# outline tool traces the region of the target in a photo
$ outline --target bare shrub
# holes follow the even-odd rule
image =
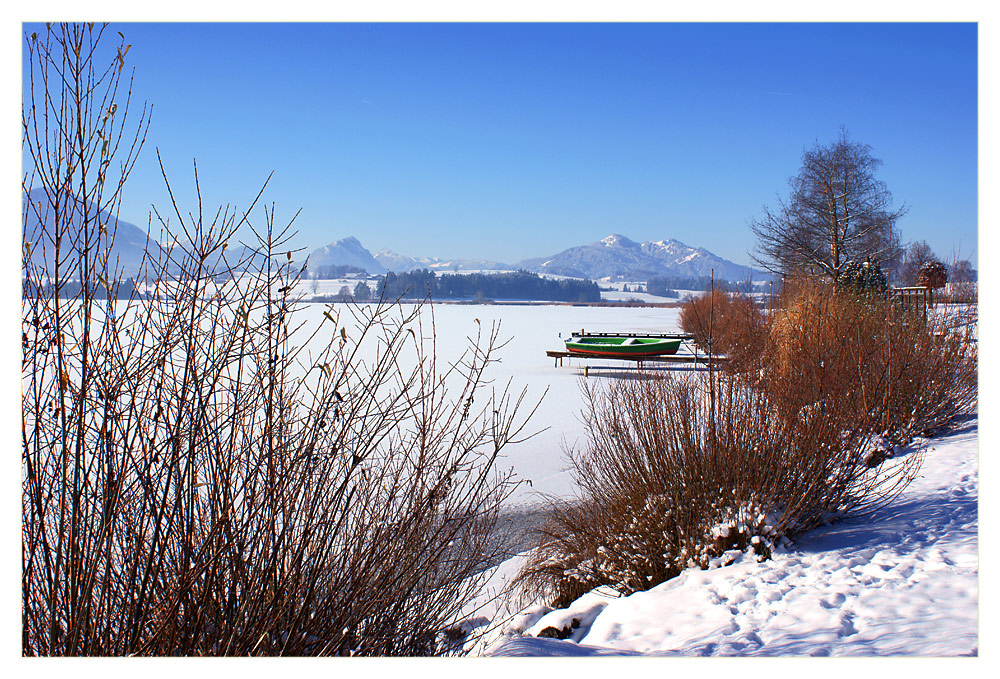
[[[846,294],[836,295],[832,284],[802,279],[786,286],[780,305],[772,317],[767,338],[764,387],[771,393],[776,405],[785,417],[794,417],[803,407],[851,392],[860,385],[872,367],[865,362],[875,357],[877,340],[884,319],[877,313],[869,313],[871,299]],[[875,398],[874,394],[863,393],[860,408],[862,412],[868,409],[864,397]]]
[[[978,396],[977,385],[978,358],[974,333],[975,324],[966,314],[932,313],[926,316],[918,310],[875,297],[834,292],[827,283],[802,280],[791,287],[773,317],[767,341],[762,384],[784,417],[795,417],[802,408],[839,399],[856,407],[858,421],[871,420],[874,432],[882,435],[891,443],[903,443],[914,436],[938,430],[975,411]]]
[[[765,320],[761,311],[750,297],[716,288],[708,295],[687,298],[682,304],[679,319],[682,330],[693,335],[695,344],[708,353],[726,355],[729,359],[730,370],[738,372],[746,370],[760,362],[765,330]]]
[[[933,289],[939,289],[944,287],[948,279],[947,268],[941,261],[932,261],[924,264],[919,268],[917,285],[923,286]]]
[[[975,413],[978,406],[978,367],[977,310],[974,305],[955,308],[938,307],[925,317],[910,313],[903,316],[904,322],[899,322],[899,308],[894,310],[895,321],[887,328],[890,334],[888,342],[893,349],[889,356],[885,431],[890,440],[903,443],[915,435],[928,436],[947,429],[954,423]]]
[[[776,544],[846,513],[867,512],[891,500],[912,477],[919,465],[919,454],[871,465],[869,423],[855,421],[855,410],[841,401],[826,402],[793,419],[780,418],[765,393],[740,376],[712,378],[649,374],[637,379],[616,381],[603,388],[586,386],[588,445],[571,459],[580,497],[574,502],[557,502],[520,579],[528,591],[561,605],[602,584],[627,593],[652,587],[691,567],[705,569],[732,561],[736,552],[750,549],[760,558],[767,558]]]
[[[891,501],[917,473],[923,455],[920,448],[894,458],[896,447],[916,435],[932,433],[975,411],[977,404],[977,358],[974,309],[938,309],[927,316],[877,296],[835,290],[833,284],[804,279],[787,284],[778,308],[754,326],[756,347],[742,355],[758,357],[726,373],[684,378],[651,374],[616,381],[603,388],[585,384],[588,444],[571,459],[580,496],[573,502],[552,502],[549,521],[538,534],[539,542],[520,578],[527,591],[562,606],[597,586],[609,585],[625,593],[649,588],[688,569],[722,565],[747,549],[765,559],[776,544],[839,516],[865,514]],[[688,308],[705,312],[706,302]]]
[[[391,303],[349,308],[356,317],[345,323],[328,311],[322,339],[305,340],[295,333],[294,272],[268,226],[261,265],[208,293],[203,286],[220,271],[200,271],[198,265],[229,234],[196,226],[190,253],[180,258],[182,275],[156,285],[148,300],[103,312],[86,301],[38,297],[28,300],[24,414],[24,651],[28,654],[351,654],[384,655],[434,654],[442,650],[439,637],[475,590],[483,569],[497,556],[492,532],[500,505],[514,486],[510,476],[496,472],[497,455],[519,432],[513,418],[521,402],[504,391],[484,394],[483,373],[498,349],[498,328],[484,333],[459,363],[442,371],[425,345],[416,309],[405,313]],[[71,304],[99,321],[99,333],[55,316]],[[321,351],[307,358],[298,347],[318,344]]]
[[[383,300],[369,306],[347,306],[351,319],[326,311],[322,325],[307,332],[299,318],[295,292],[300,271],[287,244],[291,227],[277,228],[274,207],[204,213],[201,201],[188,217],[175,203],[172,220],[160,216],[164,242],[176,243],[148,259],[131,296],[120,299],[120,271],[109,257],[115,240],[109,216],[115,213],[127,172],[112,178],[107,128],[90,128],[113,97],[117,60],[103,77],[89,75],[101,29],[62,25],[46,38],[31,38],[32,58],[50,89],[43,100],[70,102],[45,131],[34,125],[44,109],[25,104],[25,142],[37,163],[22,187],[29,196],[36,181],[45,197],[29,205],[25,217],[22,379],[22,652],[26,655],[414,655],[448,653],[454,646],[446,632],[496,556],[493,530],[500,504],[515,486],[496,466],[498,456],[523,428],[522,395],[491,387],[483,377],[501,345],[497,328],[479,330],[465,356],[449,367],[437,364],[426,316]],[[256,235],[251,249],[228,248],[241,228]],[[45,229],[29,229],[32,211],[46,212]],[[111,94],[92,98],[94,81],[112,84]],[[87,188],[108,186],[107,199]],[[29,245],[45,242],[43,258]]]

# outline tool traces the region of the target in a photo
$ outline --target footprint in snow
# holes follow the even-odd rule
[[[779,601],[783,598],[783,592],[776,590],[771,590],[764,595],[763,598],[767,603],[773,603]]]
[[[839,608],[846,600],[846,596],[841,592],[836,592],[821,599],[820,604],[823,608],[830,609]]]
[[[853,623],[853,615],[850,613],[843,613],[841,620],[841,625],[840,636],[845,637],[857,634],[858,632]]]
[[[748,642],[755,644],[757,648],[764,647],[764,642],[754,629],[747,632],[745,636]]]

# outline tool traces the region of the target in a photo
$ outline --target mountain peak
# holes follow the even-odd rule
[[[668,238],[655,241],[649,241],[649,244],[664,247],[689,247],[674,238]]]
[[[309,258],[309,265],[310,271],[319,271],[321,267],[336,265],[348,265],[360,268],[371,274],[378,274],[385,273],[385,269],[360,242],[355,236],[347,236],[313,251]]]
[[[612,247],[616,246],[621,247],[626,247],[635,246],[636,243],[623,235],[618,233],[614,233],[599,241],[607,247]]]
[[[357,248],[363,248],[360,242],[356,237],[352,236],[348,236],[334,242],[333,245],[349,246]]]

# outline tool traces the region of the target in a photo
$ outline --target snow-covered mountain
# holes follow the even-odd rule
[[[428,257],[416,258],[398,254],[387,249],[382,249],[373,256],[382,266],[391,271],[398,273],[408,272],[417,269],[428,269],[440,272],[471,271],[491,270],[506,271],[513,270],[513,267],[503,263],[484,259],[462,259],[444,260],[434,257]]]
[[[363,269],[370,274],[382,274],[386,272],[386,268],[378,262],[368,250],[354,236],[348,236],[313,251],[309,256],[308,265],[309,271],[314,273],[327,266],[346,265],[357,267]]]
[[[517,267],[540,273],[545,273],[597,279],[612,276],[622,276],[631,280],[645,280],[654,275],[695,276],[708,276],[714,270],[715,277],[720,280],[741,281],[747,278],[750,268],[722,258],[703,248],[691,247],[675,239],[637,243],[620,234],[613,234],[597,242],[570,248],[550,257],[531,258],[518,263]],[[753,271],[753,279],[760,280],[766,276],[760,272]]]
[[[538,273],[595,279],[618,275],[630,280],[645,280],[654,275],[668,275],[688,277],[707,276],[713,271],[718,280],[745,281],[751,269],[722,258],[703,248],[691,247],[675,239],[637,243],[620,234],[613,234],[598,242],[570,248],[556,255],[527,259],[513,266],[488,259],[442,259],[435,257],[409,257],[384,248],[373,255],[354,237],[347,237],[313,251],[309,259],[309,270],[314,273],[329,265],[348,265],[361,268],[371,274],[381,274],[390,271],[401,273],[419,269],[428,269],[441,273],[490,270],[505,271],[524,269]],[[766,278],[765,274],[754,270],[753,279],[758,280]]]

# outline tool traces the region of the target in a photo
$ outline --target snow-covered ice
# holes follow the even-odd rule
[[[424,309],[425,335],[430,335],[430,316],[433,312],[437,356],[442,364],[457,361],[479,329],[488,330],[494,322],[500,322],[500,340],[510,340],[496,355],[499,360],[487,373],[486,378],[501,388],[509,380],[515,393],[527,387],[526,403],[533,403],[545,395],[526,431],[539,433],[524,443],[506,448],[500,464],[514,469],[519,478],[531,482],[521,485],[511,501],[522,503],[537,502],[540,493],[563,496],[573,495],[573,487],[564,456],[566,448],[582,445],[585,431],[579,417],[584,404],[580,388],[583,364],[590,367],[588,380],[607,379],[625,370],[634,371],[633,366],[623,367],[621,361],[566,359],[559,368],[544,352],[551,349],[564,349],[563,341],[574,331],[603,332],[680,332],[678,308],[626,308],[559,305],[483,305],[438,304]],[[328,306],[324,304],[304,304],[300,320],[317,324]]]
[[[773,559],[761,563],[743,556],[730,566],[705,571],[691,570],[650,590],[622,598],[595,590],[562,611],[537,610],[534,618],[514,625],[498,623],[504,615],[503,605],[494,604],[495,628],[480,641],[477,651],[491,656],[563,656],[632,654],[682,656],[944,656],[979,655],[978,464],[978,420],[969,421],[943,438],[915,442],[910,451],[925,445],[925,459],[919,476],[892,504],[867,517],[851,519],[808,533],[790,548],[777,550]],[[548,625],[563,626],[574,617],[580,622],[568,641],[534,636]],[[523,561],[519,556],[499,566],[490,584],[498,590]]]

